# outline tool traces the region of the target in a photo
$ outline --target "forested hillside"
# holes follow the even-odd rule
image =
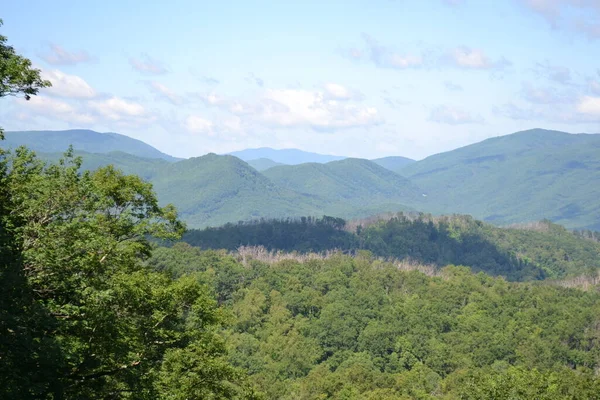
[[[546,221],[517,228],[499,228],[473,219],[467,216],[435,217],[424,215],[399,215],[347,222],[341,219],[331,217],[260,221],[251,223],[229,224],[222,227],[187,231],[183,238],[187,243],[203,248],[234,250],[241,246],[262,246],[269,250],[308,252],[324,252],[330,250],[340,250],[347,253],[355,253],[359,250],[368,250],[378,257],[413,260],[420,263],[433,265],[439,268],[449,264],[469,266],[473,270],[506,277],[511,280],[532,280],[595,273],[600,269],[600,243],[593,239],[597,233],[575,234],[558,225]]]
[[[451,212],[466,213],[493,223],[510,223],[539,220],[546,218],[571,228],[583,228],[600,229],[600,165],[600,135],[577,135],[539,129],[535,129],[490,139],[455,150],[435,155],[405,167],[399,172],[427,192],[430,200],[430,211],[445,213]]]
[[[260,159],[247,160],[246,162],[255,169],[260,172],[270,168],[273,167],[277,166],[284,165],[284,164],[273,161],[267,158],[258,158]]]
[[[163,168],[172,163],[160,158],[146,158],[119,151],[115,151],[106,153],[89,153],[81,151],[74,151],[74,155],[82,158],[82,169],[92,171],[105,166],[111,165],[127,174],[134,174],[143,178],[149,182]],[[36,152],[40,159],[49,162],[54,163],[60,160],[64,156],[64,152],[56,153],[52,153]]]
[[[84,153],[84,168],[94,169],[99,166],[112,164],[128,173],[135,173],[154,183],[161,203],[172,202],[182,210],[182,216],[191,227],[197,228],[260,218],[325,214],[345,218],[362,217],[378,213],[414,210],[439,214],[459,213],[472,215],[485,221],[500,225],[548,219],[570,228],[600,230],[600,164],[600,135],[576,135],[538,129],[495,138],[414,162],[402,157],[389,157],[372,161],[351,158],[323,163],[304,163],[296,165],[280,165],[271,159],[253,159],[246,164],[240,161],[237,168],[221,168],[228,163],[220,162],[222,156],[200,157],[204,162],[181,160],[171,167],[162,168],[165,161],[152,155],[141,157],[129,154],[125,145],[121,151],[102,154]],[[257,201],[256,192],[264,192],[265,179],[245,179],[253,174],[242,173],[241,180],[238,172],[251,166],[278,189],[270,192],[274,202]],[[52,136],[41,143],[45,149],[59,147],[67,142],[62,141],[46,146],[46,141],[53,141]],[[235,202],[244,205],[233,210],[229,207],[231,193],[237,193]],[[204,179],[217,171],[221,183]],[[61,155],[40,153],[42,158],[56,160]],[[109,141],[98,148],[108,148],[115,144],[109,136]],[[177,174],[169,185],[164,185],[172,173]],[[77,143],[85,142],[85,136],[72,140]],[[212,193],[206,200],[202,191]]]
[[[345,205],[359,206],[386,203],[414,204],[418,202],[426,203],[421,191],[408,180],[368,160],[350,158],[331,162],[325,164],[309,163],[292,166],[278,166],[264,171],[264,175],[277,185],[302,193],[313,195],[333,201],[343,201]]]
[[[74,150],[90,153],[108,153],[118,151],[145,158],[155,158],[162,159],[173,162],[178,160],[177,158],[170,156],[143,142],[121,134],[109,132],[103,133],[82,129],[75,130],[55,131],[35,131],[5,132],[5,141],[1,144],[6,148],[15,148],[21,146],[25,146],[34,151],[52,153],[63,153],[69,146],[73,146]]]
[[[295,190],[286,185],[279,185],[237,157],[212,154],[171,163],[160,159],[144,158],[121,152],[114,152],[103,154],[74,152],[83,158],[83,169],[93,170],[101,166],[113,165],[124,172],[139,175],[153,184],[161,204],[173,203],[180,211],[182,219],[191,227],[219,226],[228,222],[248,221],[264,218],[299,217],[303,215],[318,215],[327,213],[348,217],[363,217],[387,211],[409,211],[414,209],[401,203],[401,201],[411,201],[419,197],[418,190],[404,178],[365,160],[352,160],[347,162],[354,167],[349,168],[326,165],[324,171],[334,171],[333,177],[321,188],[321,192],[307,193]],[[58,153],[39,153],[40,159],[55,162],[63,156]],[[342,195],[336,195],[332,185],[336,185]],[[315,164],[305,164],[297,167],[311,166]]]
[[[386,157],[370,160],[373,162],[385,168],[398,173],[403,168],[417,161],[409,158],[398,156],[389,156],[391,157]]]
[[[337,254],[325,257],[268,254],[255,249],[245,249],[231,256],[213,251],[204,252],[183,243],[173,247],[156,249],[148,265],[177,277],[200,271],[199,279],[211,287],[220,304],[231,314],[232,324],[223,332],[229,351],[229,362],[248,371],[250,379],[267,399],[507,399],[596,399],[600,390],[600,381],[595,373],[600,365],[598,349],[600,342],[600,294],[543,285],[514,284],[460,267],[449,267],[439,270],[413,265],[385,263],[363,254],[354,258]]]
[[[312,197],[299,194],[277,186],[243,161],[233,156],[219,156],[214,153],[204,156],[181,161],[162,168],[151,180],[163,204],[172,203],[176,205],[183,219],[192,226],[218,225],[231,221],[247,220],[264,216],[282,217],[288,215],[313,214],[322,206],[322,202]]]

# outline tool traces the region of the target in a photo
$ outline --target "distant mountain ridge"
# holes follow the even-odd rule
[[[320,163],[326,163],[332,161],[341,160],[348,157],[321,154],[303,151],[298,149],[276,149],[265,147],[260,148],[248,149],[232,152],[227,154],[235,156],[245,161],[260,159],[268,159],[274,162],[289,165],[294,165],[313,162]]]
[[[348,158],[343,160],[330,162],[325,164],[311,163],[296,165],[273,167],[263,172],[264,175],[280,186],[299,192],[317,196],[332,201],[339,201],[357,206],[373,205],[381,203],[403,202],[413,204],[419,201],[422,194],[419,188],[407,179],[388,170],[369,160],[352,158]]]
[[[415,160],[400,156],[392,156],[386,157],[376,159],[372,159],[371,161],[391,171],[395,172],[399,172],[405,167],[417,161]]]
[[[246,162],[255,169],[260,172],[276,166],[287,165],[285,164],[276,162],[267,158],[258,158],[260,159],[247,160]]]
[[[600,229],[600,145],[600,134],[570,134],[563,132],[538,129],[533,129],[490,139],[454,150],[438,154],[408,165],[400,170],[401,174],[428,192],[432,211],[443,213],[452,212],[467,213],[490,222],[503,224],[538,220],[546,218],[569,227]]]
[[[181,159],[170,156],[143,142],[125,135],[110,132],[102,133],[90,130],[80,129],[73,130],[51,131],[11,131],[5,132],[5,140],[0,142],[0,146],[7,148],[14,148],[23,145],[37,152],[58,153],[63,153],[71,144],[75,150],[91,153],[108,153],[118,151],[146,158],[156,158],[173,162]]]
[[[548,219],[570,228],[600,229],[600,135],[575,135],[562,132],[537,129],[489,139],[461,148],[432,156],[416,162],[399,157],[388,157],[371,161],[351,158],[325,163],[306,163],[294,165],[278,165],[271,159],[254,159],[247,163],[236,157],[211,154],[186,160],[170,162],[162,158],[142,157],[118,151],[112,151],[100,154],[76,151],[84,157],[84,168],[94,169],[102,165],[113,164],[127,173],[134,173],[153,183],[161,203],[173,202],[180,210],[182,218],[192,227],[212,226],[249,219],[328,215],[346,218],[360,217],[388,211],[415,210],[437,214],[462,213],[500,225]],[[68,145],[54,152],[39,155],[55,161]],[[31,147],[46,149],[42,140]]]

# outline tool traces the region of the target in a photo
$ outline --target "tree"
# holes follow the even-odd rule
[[[194,275],[186,275],[174,280],[169,272],[156,272],[144,262],[151,254],[150,236],[165,239],[178,238],[184,228],[172,206],[160,207],[150,185],[135,176],[127,176],[110,166],[91,172],[80,172],[81,160],[68,151],[58,164],[46,165],[25,148],[19,148],[10,159],[3,178],[10,207],[2,222],[11,229],[14,246],[15,262],[3,270],[0,291],[10,295],[0,327],[6,340],[1,342],[0,397],[5,398],[213,398],[245,398],[250,396],[239,372],[227,363],[225,347],[218,334],[223,318],[215,300]]]
[[[40,88],[48,87],[52,86],[50,82],[41,78],[41,73],[39,69],[32,68],[32,64],[30,60],[17,54],[12,46],[7,45],[7,38],[0,34],[0,97],[11,96],[18,96],[22,95],[28,101],[32,96],[37,94]],[[0,139],[3,139],[3,131],[0,127]],[[2,19],[0,19],[0,28],[3,24]]]

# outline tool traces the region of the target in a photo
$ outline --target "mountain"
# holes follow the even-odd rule
[[[312,196],[304,195],[279,187],[242,160],[232,156],[222,156],[211,153],[201,157],[193,158],[166,165],[151,179],[161,204],[173,203],[178,209],[181,216],[191,227],[220,225],[225,223],[251,219],[307,215],[319,214],[322,202]]]
[[[161,152],[155,148],[139,140],[123,135],[116,133],[101,133],[90,130],[81,130],[50,131],[19,131],[5,132],[5,141],[1,143],[3,147],[9,148],[13,148],[24,145],[37,152],[56,153],[63,153],[71,144],[75,150],[91,153],[106,153],[118,151],[146,158],[157,158],[166,160],[172,162],[179,159]]]
[[[383,162],[390,168],[402,160],[398,157],[372,161],[351,158],[325,163],[307,163],[296,165],[281,165],[262,169],[278,161],[255,159],[251,161],[262,173],[237,157],[211,155],[172,163],[162,158],[141,157],[123,152],[87,153],[78,151],[84,158],[84,168],[92,169],[102,165],[113,164],[129,173],[138,174],[154,184],[161,203],[174,202],[191,228],[259,218],[311,215],[319,216],[324,214],[344,218],[355,218],[384,212],[417,210],[439,214],[457,213],[466,214],[500,225],[548,219],[570,228],[600,229],[600,135],[574,134],[536,129],[490,139],[468,146],[407,164],[396,173],[379,165]],[[54,161],[60,157],[60,153],[39,154]],[[40,142],[31,147],[43,148],[47,136],[39,135]],[[13,146],[16,132],[9,135]]]
[[[388,206],[395,204],[414,204],[418,202],[423,202],[422,191],[407,179],[384,168],[371,161],[361,159],[350,158],[339,161],[335,161],[324,164],[310,163],[297,165],[273,167],[262,173],[278,186],[299,192],[317,196],[345,207]]]
[[[415,162],[415,160],[409,158],[398,156],[392,156],[388,157],[380,158],[376,159],[372,159],[371,161],[385,168],[394,172],[399,172],[403,168],[408,165]]]
[[[260,172],[265,170],[276,166],[284,165],[286,164],[276,162],[270,159],[266,158],[260,158],[258,159],[250,160],[246,161],[247,163],[258,171]]]
[[[452,212],[467,213],[487,221],[501,224],[548,219],[571,228],[600,229],[600,145],[600,134],[573,134],[539,129],[535,129],[485,140],[479,143],[429,157],[402,168],[399,172],[428,193],[429,211],[444,213]]]
[[[341,156],[326,155],[308,152],[296,149],[275,149],[264,147],[263,148],[249,149],[228,153],[245,161],[256,160],[256,159],[265,158],[281,164],[294,165],[313,162],[320,163],[325,163],[346,158]]]
[[[172,163],[161,158],[145,158],[118,151],[100,154],[96,153],[91,153],[79,151],[75,151],[75,156],[82,156],[82,169],[87,170],[94,170],[100,167],[112,164],[127,174],[134,174],[139,176],[146,180],[150,180],[163,168]],[[63,153],[51,153],[37,152],[36,154],[42,159],[51,162],[55,162],[62,158]]]

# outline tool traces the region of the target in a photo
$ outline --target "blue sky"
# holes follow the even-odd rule
[[[600,0],[461,0],[223,1],[218,2],[173,0],[168,2],[116,1],[33,1],[4,3],[0,15],[5,24],[0,31],[19,52],[31,59],[55,85],[27,103],[22,99],[1,99],[0,120],[7,130],[88,128],[122,133],[142,140],[170,154],[184,158],[212,152],[223,153],[250,147],[299,148],[307,151],[368,158],[399,155],[418,159],[488,138],[536,127],[576,132],[600,133]]]

